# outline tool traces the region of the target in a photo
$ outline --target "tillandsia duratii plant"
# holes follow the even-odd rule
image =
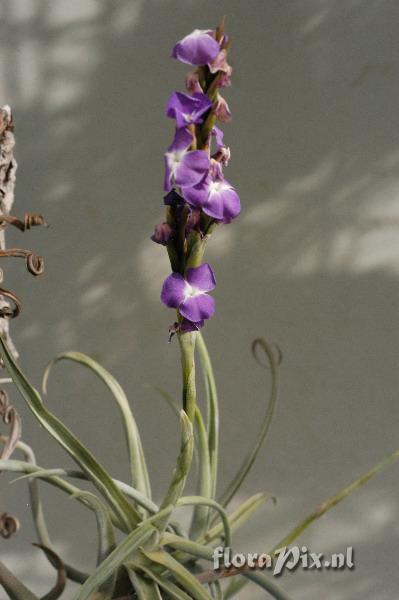
[[[0,471],[19,473],[28,481],[32,513],[40,547],[57,572],[56,584],[43,598],[55,600],[63,595],[67,578],[79,584],[74,600],[206,600],[236,598],[247,583],[252,582],[274,599],[287,600],[288,596],[275,581],[255,567],[211,569],[205,563],[212,562],[215,547],[232,548],[234,534],[271,495],[266,492],[256,493],[231,512],[229,506],[253,465],[268,432],[277,399],[280,351],[261,339],[255,340],[251,349],[261,365],[269,368],[271,389],[263,420],[252,449],[225,490],[220,494],[217,486],[219,415],[215,380],[209,355],[200,330],[214,312],[214,301],[209,294],[215,287],[214,271],[203,259],[207,241],[214,230],[231,222],[240,213],[240,201],[237,193],[222,173],[230,154],[216,121],[227,122],[232,116],[219,90],[230,84],[232,69],[227,61],[230,44],[222,23],[216,30],[196,30],[174,46],[172,57],[195,68],[186,77],[187,93],[174,92],[167,103],[167,115],[176,121],[174,140],[165,155],[166,166],[165,187],[166,221],[156,227],[152,240],[166,246],[172,271],[162,286],[161,299],[169,307],[178,310],[169,334],[178,336],[181,354],[183,381],[182,405],[166,392],[159,390],[180,418],[181,446],[169,484],[160,502],[154,501],[139,432],[131,407],[122,388],[109,372],[90,357],[78,352],[64,352],[51,361],[44,373],[42,391],[46,393],[50,370],[59,361],[70,360],[87,368],[106,385],[122,417],[132,479],[127,483],[115,479],[82,443],[45,405],[40,395],[20,369],[4,331],[0,336],[0,349],[5,368],[40,425],[76,462],[77,470],[37,466],[32,449],[21,440],[16,440],[12,449],[22,451],[23,460],[12,459],[9,455],[0,459]],[[88,574],[68,564],[60,557],[51,540],[39,494],[39,479],[69,495],[93,513],[97,524],[97,567]],[[399,458],[398,450],[336,495],[322,503],[305,519],[270,549],[270,555],[289,545],[312,523],[383,468]],[[0,583],[12,600],[38,600],[37,596],[0,562]],[[195,372],[195,351],[205,379],[206,419],[197,404]],[[195,452],[199,460],[197,495],[185,495],[185,486]],[[180,507],[192,507],[191,523],[187,529],[178,519]],[[92,483],[91,492],[78,486],[81,480]],[[10,435],[0,438],[4,446],[10,443]]]

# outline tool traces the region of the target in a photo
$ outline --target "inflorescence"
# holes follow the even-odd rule
[[[215,30],[195,30],[180,41],[173,48],[172,57],[195,68],[186,75],[186,93],[173,92],[167,104],[166,115],[175,121],[176,127],[173,141],[165,154],[164,202],[166,206],[166,221],[157,225],[151,239],[167,248],[173,272],[164,281],[160,298],[165,305],[178,310],[178,320],[171,328],[172,333],[199,330],[215,312],[215,300],[207,293],[214,289],[216,284],[214,273],[210,265],[202,261],[207,240],[217,224],[229,224],[241,211],[240,199],[235,189],[224,177],[223,168],[227,166],[230,158],[230,150],[224,143],[222,130],[216,126],[216,120],[227,124],[231,119],[231,113],[227,103],[220,93],[220,89],[231,85],[232,67],[226,62],[231,40],[225,35],[223,23]]]

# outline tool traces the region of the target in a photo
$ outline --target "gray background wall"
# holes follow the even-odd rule
[[[266,374],[254,364],[249,351],[251,339],[261,334],[278,343],[284,352],[282,396],[268,442],[242,492],[242,497],[266,488],[278,496],[277,507],[266,506],[236,541],[237,549],[264,551],[319,502],[337,491],[398,446],[398,345],[399,93],[398,72],[399,4],[394,0],[313,0],[185,1],[3,0],[0,4],[0,100],[12,104],[17,125],[18,188],[14,212],[43,211],[52,228],[27,234],[9,233],[9,245],[24,243],[46,256],[46,275],[36,282],[25,273],[22,263],[6,265],[6,283],[24,298],[24,313],[13,325],[14,339],[20,349],[22,367],[37,386],[46,362],[61,350],[78,349],[94,356],[115,374],[127,392],[140,424],[157,499],[166,488],[177,449],[177,427],[173,416],[146,384],[151,381],[178,394],[179,361],[177,344],[167,345],[167,328],[173,316],[158,302],[160,283],[169,270],[163,251],[148,240],[154,224],[162,218],[162,154],[172,135],[172,125],[164,116],[164,106],[171,90],[182,89],[185,68],[168,58],[173,43],[194,28],[213,27],[224,13],[233,39],[234,86],[226,93],[235,119],[224,133],[233,153],[228,176],[240,191],[244,213],[234,224],[217,232],[207,252],[218,276],[217,314],[205,331],[218,378],[222,413],[222,482],[230,478],[257,429],[265,398]],[[398,469],[394,466],[322,519],[301,538],[315,552],[336,552],[352,544],[357,555],[354,572],[297,572],[281,582],[296,600],[312,598],[394,600],[398,587]],[[54,371],[47,400],[49,407],[74,430],[118,477],[128,477],[119,419],[106,393],[87,371],[65,364]],[[0,542],[0,556],[37,591],[46,592],[52,571],[29,543],[34,540],[24,482],[7,487],[2,475],[1,508],[19,514],[23,530],[11,542]],[[81,566],[94,564],[94,520],[72,502],[43,487],[52,535],[63,555]],[[12,396],[24,418],[24,438],[35,446],[40,464],[51,466],[71,464],[50,439],[45,436],[16,395]],[[240,598],[264,598],[253,587]]]

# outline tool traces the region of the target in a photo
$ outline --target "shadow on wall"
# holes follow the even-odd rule
[[[19,165],[16,212],[33,209],[44,213],[52,228],[45,232],[32,232],[30,243],[46,257],[46,275],[42,282],[26,281],[25,274],[6,271],[6,282],[25,299],[23,314],[13,328],[25,370],[37,381],[46,361],[58,351],[75,348],[92,354],[114,372],[133,399],[147,448],[157,496],[166,488],[175,449],[176,424],[165,408],[140,387],[151,380],[178,394],[176,347],[166,345],[170,315],[157,301],[161,282],[169,271],[164,251],[148,241],[153,225],[162,218],[162,154],[172,136],[172,125],[163,115],[169,92],[183,87],[185,68],[168,59],[173,42],[194,28],[213,26],[224,13],[233,37],[234,87],[226,92],[235,119],[224,131],[233,156],[227,176],[241,193],[244,214],[234,224],[218,230],[207,253],[218,277],[217,315],[206,331],[222,392],[222,415],[228,436],[223,437],[223,481],[231,475],[254,431],[262,407],[257,399],[248,407],[248,387],[258,399],[264,391],[246,349],[254,335],[265,334],[278,341],[285,354],[282,401],[266,452],[246,488],[250,493],[258,486],[275,490],[294,519],[370,466],[397,445],[397,395],[399,207],[398,82],[398,6],[395,2],[314,0],[300,2],[152,1],[95,2],[91,0],[15,1],[1,3],[0,73],[3,101],[13,105],[16,121]],[[121,443],[110,451],[102,426],[106,421],[108,439],[118,439],[119,423],[100,388],[75,368],[54,376],[51,405],[119,477],[126,474],[121,462]],[[368,523],[362,521],[366,569],[357,568],[356,583],[335,593],[331,584],[329,599],[383,598],[367,547]],[[63,455],[42,439],[30,416],[24,415],[25,431],[44,462],[65,462]],[[362,492],[368,507],[389,487],[389,474],[370,492]],[[350,520],[365,507],[356,500],[337,516]],[[54,505],[48,513],[59,540],[62,532]],[[286,528],[286,512],[276,508],[276,528]],[[384,527],[373,531],[373,541],[385,539]],[[332,516],[324,536],[332,536],[336,522]],[[386,566],[384,586],[397,568]],[[81,541],[81,561],[86,561],[87,546]],[[18,233],[10,232],[9,241],[18,240]]]

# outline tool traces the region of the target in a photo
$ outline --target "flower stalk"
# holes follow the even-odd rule
[[[182,396],[183,408],[189,419],[192,423],[194,421],[196,406],[196,389],[195,366],[195,348],[198,332],[194,331],[192,332],[178,333],[178,337],[181,354],[182,378]]]

